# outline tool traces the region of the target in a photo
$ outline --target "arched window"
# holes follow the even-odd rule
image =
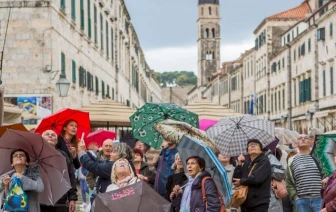
[[[207,27],[206,32],[206,36],[204,37],[209,38],[209,29]]]
[[[204,9],[205,8],[201,7],[201,15],[204,15]]]
[[[215,52],[213,50],[212,54],[212,58],[214,61],[215,57]]]
[[[215,30],[216,29],[212,28],[212,38],[215,38]]]
[[[211,7],[209,7],[209,15],[211,15]]]

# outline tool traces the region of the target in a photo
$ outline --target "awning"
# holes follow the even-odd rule
[[[317,118],[327,117],[330,112],[330,110],[327,110],[323,111],[319,111],[314,114],[314,117]]]
[[[103,101],[95,103],[79,108],[79,110],[89,112],[91,125],[93,127],[129,127],[131,126],[129,118],[135,111],[135,110],[120,103],[113,100],[103,100]]]
[[[5,102],[4,103],[4,112],[3,125],[15,124],[16,123],[21,123],[21,117],[22,109],[12,104]]]
[[[186,106],[183,108],[195,113],[199,116],[199,120],[204,119],[220,120],[221,118],[229,116],[235,116],[242,115],[230,109],[216,104],[206,99],[203,99],[199,101]]]
[[[300,116],[296,118],[293,118],[292,121],[294,122],[295,121],[306,120],[306,116],[304,115],[305,116]]]

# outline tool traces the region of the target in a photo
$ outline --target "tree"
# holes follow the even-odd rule
[[[165,72],[159,73],[161,72],[155,72],[156,76],[162,87],[173,86],[185,86],[196,85],[197,83],[197,76],[191,71],[173,71],[171,72]]]

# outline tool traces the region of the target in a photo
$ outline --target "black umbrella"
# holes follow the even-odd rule
[[[169,212],[171,207],[169,202],[153,190],[147,183],[143,181],[139,181],[139,182],[117,190],[105,193],[99,193],[95,199],[95,203],[94,212],[148,212]]]
[[[120,142],[123,142],[130,146],[133,149],[135,147],[136,141],[139,139],[134,138],[133,133],[132,131],[120,139]],[[150,147],[148,144],[144,143],[146,147],[147,151]]]

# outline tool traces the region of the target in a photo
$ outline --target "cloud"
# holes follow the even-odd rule
[[[167,47],[155,49],[152,49],[145,51],[145,55],[147,62],[151,68],[158,72],[171,71],[181,70],[194,71],[197,75],[197,69],[198,53],[197,44],[191,46],[171,47]],[[251,39],[238,43],[230,43],[221,45],[221,63],[225,61],[231,61],[236,59],[243,53],[247,50],[251,49],[254,45],[252,37]]]

